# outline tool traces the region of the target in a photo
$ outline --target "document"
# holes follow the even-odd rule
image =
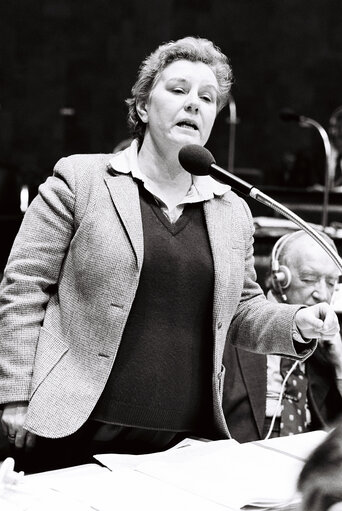
[[[316,431],[309,432],[302,434],[282,437],[266,440],[253,442],[253,444],[266,448],[272,449],[284,454],[290,455],[304,461],[308,458],[309,454],[325,439],[328,433],[322,430],[318,430]]]
[[[187,491],[229,509],[243,509],[244,507],[281,508],[297,503],[299,499],[296,489],[297,479],[307,457],[310,453],[327,435],[323,430],[297,435],[250,443],[240,444],[234,440],[226,440],[211,442],[192,442],[192,440],[185,440],[182,445],[162,453],[135,456],[106,454],[95,456],[99,461],[113,470],[119,465],[129,467],[134,470]]]
[[[36,501],[40,495],[41,507],[25,507],[31,511],[55,510],[53,506],[43,508],[52,494],[60,497],[56,502],[63,500],[62,511],[133,511],[172,511],[179,509],[190,511],[215,511],[249,509],[289,509],[300,500],[296,490],[297,479],[307,457],[310,453],[326,436],[326,432],[321,431],[257,442],[240,444],[234,440],[226,440],[206,442],[187,439],[168,451],[144,455],[101,454],[94,457],[103,465],[92,464],[23,477],[25,481],[24,491],[35,496]]]
[[[116,467],[112,471],[98,465],[88,465],[53,471],[25,477],[27,495],[31,493],[31,501],[26,500],[26,506],[19,511],[151,511],[173,511],[177,510],[198,511],[225,511],[225,507],[218,505],[180,488],[175,487],[165,482],[122,466]],[[54,507],[56,502],[59,507]]]
[[[238,444],[227,441],[207,443],[202,448],[194,447],[185,448],[178,458],[174,455],[171,459],[148,460],[138,465],[135,470],[167,482],[218,504],[236,509],[240,509],[247,505],[268,507],[287,504],[291,501],[299,501],[296,492],[296,485],[297,477],[303,465],[302,461],[270,449],[264,449],[252,444]]]

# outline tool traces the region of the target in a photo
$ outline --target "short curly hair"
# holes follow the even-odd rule
[[[139,117],[136,106],[138,102],[147,102],[150,94],[154,86],[158,80],[163,70],[171,63],[178,60],[187,60],[193,62],[201,62],[209,66],[215,75],[219,86],[219,92],[217,100],[217,108],[218,112],[227,104],[229,92],[232,84],[233,78],[232,70],[227,57],[222,52],[214,43],[206,39],[198,37],[186,37],[175,41],[171,41],[161,45],[144,60],[140,66],[137,80],[131,90],[132,97],[125,100],[128,107],[128,126],[132,136],[137,139],[141,145],[144,135],[146,126]]]

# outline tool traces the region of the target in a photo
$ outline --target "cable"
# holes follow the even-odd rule
[[[300,361],[298,360],[296,361],[295,361],[291,368],[287,373],[283,381],[281,388],[279,397],[277,402],[276,409],[273,415],[270,427],[268,432],[264,440],[268,440],[272,432],[279,408],[280,408],[284,393],[286,384],[288,380],[288,379],[298,365]]]

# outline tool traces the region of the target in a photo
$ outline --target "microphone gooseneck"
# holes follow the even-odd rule
[[[191,144],[183,147],[179,152],[178,158],[180,163],[187,172],[196,175],[210,175],[215,179],[229,185],[235,190],[249,196],[274,210],[292,221],[311,236],[329,255],[342,273],[342,260],[339,256],[330,246],[322,236],[306,222],[303,219],[283,205],[262,192],[252,185],[217,165],[213,156],[208,150],[199,145]]]
[[[284,109],[279,112],[279,116],[283,121],[288,122],[294,121],[295,122],[300,122],[303,120],[303,116],[300,115],[291,109],[287,108]]]

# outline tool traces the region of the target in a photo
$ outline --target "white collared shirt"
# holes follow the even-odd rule
[[[281,357],[277,355],[267,355],[267,379],[266,402],[266,406],[265,417],[272,417],[276,413],[277,418],[281,416],[281,406],[277,407],[283,381],[283,377],[281,376],[280,367]],[[309,425],[311,421],[311,415],[308,406],[308,402],[306,399],[306,417]],[[267,298],[269,301],[276,302],[278,301],[270,290],[267,294]],[[305,363],[300,361],[300,365],[303,371],[305,371]]]
[[[138,179],[143,182],[145,188],[155,197],[163,212],[173,224],[180,217],[186,204],[190,203],[203,202],[211,199],[215,196],[223,196],[231,187],[218,182],[209,176],[198,176],[192,175],[192,183],[184,198],[176,206],[171,212],[161,199],[152,190],[147,178],[142,172],[139,167],[138,160],[138,144],[137,140],[133,140],[132,144],[126,149],[114,155],[109,162],[110,166],[117,172],[125,174],[131,174],[134,179]]]

